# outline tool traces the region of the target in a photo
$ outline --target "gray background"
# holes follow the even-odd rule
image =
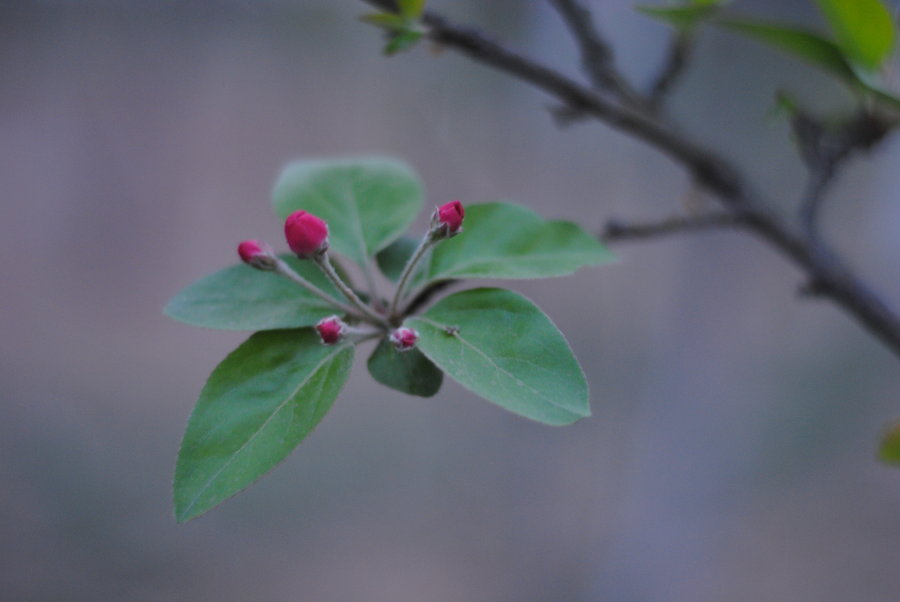
[[[182,429],[207,374],[246,335],[196,329],[163,318],[167,298],[197,277],[234,262],[237,241],[259,237],[281,246],[280,226],[267,204],[274,177],[290,158],[378,152],[406,159],[427,184],[429,204],[508,199],[597,230],[608,216],[648,220],[680,211],[690,187],[680,170],[660,154],[592,122],[558,130],[548,113],[550,98],[448,51],[437,55],[425,47],[389,60],[381,57],[379,34],[355,20],[366,9],[353,0],[63,2],[7,0],[0,5],[0,395],[0,598],[13,600],[306,600],[315,601],[890,600],[900,591],[900,473],[873,460],[881,427],[898,413],[898,360],[831,304],[796,299],[801,274],[748,234],[716,233],[619,246],[621,262],[558,280],[511,284],[540,304],[568,336],[590,379],[594,417],[567,428],[543,427],[504,412],[450,383],[432,400],[404,397],[371,383],[361,360],[330,415],[290,459],[260,483],[196,521],[178,527],[170,514],[170,482]],[[747,167],[777,207],[788,211],[804,182],[785,122],[768,116],[775,90],[785,88],[821,111],[847,106],[848,97],[824,76],[755,44],[710,30],[700,38],[695,62],[671,108],[684,127]],[[827,235],[895,307],[900,303],[898,142],[895,138],[841,175],[823,218]],[[431,4],[577,76],[575,50],[554,12],[541,0],[435,1]],[[666,29],[632,12],[629,1],[592,2],[631,77],[648,82],[666,40]],[[808,2],[735,1],[735,10],[821,25]]]

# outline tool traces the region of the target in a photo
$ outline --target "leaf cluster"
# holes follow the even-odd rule
[[[683,31],[692,30],[706,21],[746,36],[822,69],[862,97],[890,111],[900,111],[900,98],[887,87],[882,71],[896,46],[896,27],[888,7],[880,0],[813,0],[831,31],[824,33],[785,23],[778,23],[738,15],[721,16],[720,11],[730,0],[688,0],[679,4],[663,6],[638,6],[637,10]]]
[[[412,48],[425,34],[425,30],[419,21],[424,11],[425,0],[396,0],[396,12],[380,12],[363,15],[360,19],[364,22],[380,28],[385,32],[386,42],[384,49],[384,54],[389,56]]]
[[[407,326],[420,334],[417,348],[400,353],[389,341],[387,328],[373,335],[380,339],[366,365],[376,382],[406,394],[427,397],[438,393],[445,374],[478,395],[514,413],[550,425],[566,425],[590,414],[586,378],[563,335],[534,303],[515,292],[499,288],[476,288],[449,294],[418,314],[423,295],[441,289],[444,283],[470,279],[516,279],[560,276],[614,259],[606,248],[572,222],[546,221],[528,209],[504,202],[467,205],[463,232],[432,247],[412,276],[409,290],[397,315],[383,314],[390,327]],[[188,324],[210,328],[257,331],[215,368],[202,391],[186,430],[177,465],[174,488],[176,518],[181,522],[197,516],[254,482],[286,457],[323,419],[347,380],[359,340],[345,340],[335,346],[322,345],[312,325],[336,312],[333,306],[288,279],[242,264],[228,267],[195,282],[173,297],[164,313]],[[423,188],[414,171],[399,161],[375,157],[322,161],[299,161],[287,166],[274,186],[273,205],[280,218],[301,209],[328,221],[330,248],[365,273],[377,265],[386,281],[396,281],[416,248],[415,240],[403,236],[423,206]],[[304,278],[338,301],[342,294],[318,270],[313,261],[284,256],[283,260]],[[364,290],[350,286],[374,308],[386,308],[388,303],[375,289]]]

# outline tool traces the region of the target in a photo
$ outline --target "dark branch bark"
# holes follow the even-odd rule
[[[601,235],[601,239],[606,242],[617,242],[625,240],[640,240],[684,233],[726,228],[736,228],[743,225],[743,221],[739,216],[728,212],[691,216],[674,216],[657,222],[625,223],[618,220],[611,220],[607,222]]]
[[[800,153],[809,170],[809,178],[798,212],[801,225],[811,239],[818,239],[817,220],[828,188],[837,174],[839,167],[857,151],[868,149],[883,139],[890,129],[890,124],[877,116],[866,112],[862,112],[841,123],[830,127],[803,111],[796,109],[791,122]]]
[[[593,24],[591,13],[579,0],[548,0],[561,15],[580,48],[582,66],[596,88],[601,89],[608,89],[627,104],[639,107],[645,102],[614,66],[614,54],[610,46]]]
[[[511,51],[471,29],[455,25],[433,13],[426,13],[422,20],[430,29],[429,36],[432,40],[461,52],[475,60],[511,74],[539,88],[574,110],[586,113],[614,128],[642,140],[655,147],[683,166],[698,183],[714,193],[725,209],[743,218],[748,228],[792,260],[821,294],[830,298],[858,320],[874,336],[900,357],[900,319],[887,304],[832,253],[820,244],[813,244],[800,227],[777,214],[751,189],[743,175],[726,160],[696,143],[673,126],[645,113],[612,104],[594,91],[535,61]],[[394,6],[392,0],[364,0],[370,3],[389,10]]]
[[[667,51],[665,61],[660,71],[655,78],[650,88],[648,96],[648,103],[652,110],[659,110],[681,77],[687,67],[693,46],[693,39],[691,34],[683,31],[677,31],[671,38]]]

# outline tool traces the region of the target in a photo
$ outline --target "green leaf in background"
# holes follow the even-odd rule
[[[381,271],[390,281],[394,282],[398,281],[406,264],[420,243],[420,241],[411,237],[404,236],[399,238],[379,252],[376,256],[376,261],[378,266]]]
[[[412,223],[422,206],[423,189],[415,173],[405,164],[395,160],[379,158],[354,158],[356,159],[296,161],[286,167],[275,185],[273,200],[276,213],[282,220],[296,210],[305,210],[327,221],[329,226],[329,238],[332,249],[343,254],[359,265],[366,265],[368,259],[403,233]]]
[[[428,281],[468,278],[524,279],[560,276],[572,273],[582,267],[596,265],[614,260],[615,256],[594,237],[588,234],[579,226],[570,222],[545,220],[527,208],[507,203],[486,203],[467,206],[462,234],[438,244],[432,253],[426,274]]]
[[[165,307],[164,313],[172,318],[195,326],[231,330],[266,330],[314,325],[321,318],[337,313],[335,308],[288,279],[272,272],[263,272],[242,263],[211,274],[193,283],[174,296]],[[282,256],[284,260],[299,274],[337,299],[343,299],[312,261],[303,261],[291,256]]]
[[[566,340],[546,315],[528,299],[505,289],[484,288],[465,291],[451,295],[441,300],[421,316],[406,319],[406,324],[420,332],[419,347],[436,365],[469,390],[514,413],[550,425],[568,424],[590,415],[587,383],[585,377]]]
[[[312,329],[261,331],[253,335],[226,358],[214,371],[204,387],[188,424],[178,459],[174,484],[175,519],[182,522],[197,516],[242,490],[282,461],[313,429],[327,413],[348,377],[354,352],[352,345],[323,346]]]
[[[424,35],[421,31],[409,29],[394,34],[384,48],[384,54],[390,56],[409,49],[413,47]]]
[[[887,59],[894,47],[896,34],[894,22],[890,12],[881,0],[815,0],[818,6],[834,32],[837,43],[845,56],[866,69],[875,70]]]
[[[404,17],[408,19],[417,19],[422,15],[427,0],[396,0],[399,12]]]
[[[361,16],[360,20],[366,23],[391,31],[401,31],[406,28],[408,24],[406,19],[399,15],[391,13],[372,13]]]
[[[396,390],[412,395],[427,397],[433,396],[440,390],[444,374],[426,357],[417,348],[399,353],[390,342],[383,339],[376,348],[368,360],[368,369],[372,377],[378,382]]]
[[[686,5],[664,6],[635,6],[636,10],[651,18],[658,20],[678,29],[688,29],[713,16],[724,2],[718,2],[714,0],[698,1]]]
[[[730,19],[716,22],[721,25],[791,54],[813,64],[854,85],[861,83],[848,63],[837,44],[816,33],[786,25],[766,23],[744,19]]]
[[[886,463],[900,465],[900,420],[889,427],[882,438],[881,445],[879,451],[879,456],[882,461]]]

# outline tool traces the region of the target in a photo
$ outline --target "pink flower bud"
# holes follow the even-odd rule
[[[429,232],[430,241],[434,242],[455,236],[462,231],[462,224],[464,216],[464,208],[459,200],[449,202],[435,209],[432,215]]]
[[[398,351],[407,351],[415,347],[419,337],[419,334],[414,329],[406,327],[401,327],[391,332],[389,336],[390,341]]]
[[[320,337],[322,343],[326,345],[332,345],[336,344],[342,340],[347,329],[347,326],[338,316],[334,315],[323,319],[318,322],[315,327]]]
[[[459,232],[464,218],[464,208],[460,201],[454,200],[443,205],[438,208],[438,218],[441,224],[447,227],[449,235],[453,235]]]
[[[305,211],[300,210],[293,213],[287,218],[284,226],[286,239],[291,250],[301,258],[305,258],[315,254],[324,252],[328,247],[328,227],[325,221]]]
[[[266,271],[274,270],[276,265],[276,259],[274,253],[269,245],[255,240],[247,240],[240,243],[238,247],[238,253],[242,261],[255,268]]]

